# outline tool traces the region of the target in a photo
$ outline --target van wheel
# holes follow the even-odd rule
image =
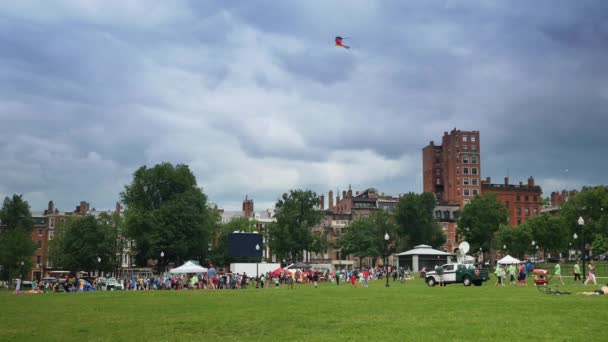
[[[432,277],[427,278],[427,282],[426,280],[428,286],[430,287],[434,287],[436,283],[434,278]]]
[[[463,282],[464,286],[471,286],[472,282],[470,277],[469,276],[465,276]]]

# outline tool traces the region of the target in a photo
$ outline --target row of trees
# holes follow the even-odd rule
[[[507,252],[515,256],[520,257],[540,251],[547,253],[564,253],[572,249],[581,249],[582,241],[586,242],[586,250],[592,250],[594,254],[600,254],[608,251],[608,187],[604,186],[584,187],[580,193],[564,204],[556,214],[545,213],[533,217],[516,227],[508,226],[508,212],[502,203],[497,200],[494,194],[490,193],[477,197],[461,211],[458,221],[458,234],[472,245],[474,251],[480,248],[486,251],[502,250],[504,245]],[[585,222],[583,226],[578,225],[578,217],[583,217]]]

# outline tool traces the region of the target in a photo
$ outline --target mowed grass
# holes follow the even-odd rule
[[[393,283],[386,289],[382,281],[373,281],[369,288],[352,288],[348,285],[321,284],[317,289],[302,284],[295,288],[206,291],[109,292],[30,295],[14,295],[8,292],[0,292],[0,340],[5,341],[312,341],[407,341],[440,340],[446,341],[495,340],[573,341],[588,340],[605,341],[608,337],[608,296],[546,295],[536,290],[534,286],[522,287],[517,286],[493,287],[494,279],[480,287],[465,287],[460,284],[430,288],[418,279],[405,284]],[[593,290],[596,286],[571,285],[561,289],[575,292]]]

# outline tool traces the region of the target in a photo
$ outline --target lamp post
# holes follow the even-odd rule
[[[479,249],[479,260],[480,264],[484,265],[483,264],[483,251],[481,246]]]
[[[259,271],[258,267],[259,263],[259,260],[256,254],[256,288],[260,287],[259,286]],[[257,255],[260,249],[260,248],[259,244],[256,244],[255,249],[256,249],[256,253]]]
[[[537,246],[536,244],[536,251],[535,255],[536,259],[536,262],[538,262],[539,248],[538,244]]]
[[[385,258],[386,278],[386,285],[384,285],[388,288],[390,285],[389,286],[389,282],[388,255],[389,250],[388,248],[389,234],[386,232],[384,236],[385,244]]]
[[[164,251],[161,251],[160,255],[161,257],[161,265],[160,265],[161,267],[159,271],[161,271],[161,276],[162,274],[163,269],[164,271],[164,258],[165,254]]]
[[[535,240],[532,240],[531,244],[533,253],[534,253],[535,245],[536,244]],[[534,262],[536,263],[537,262],[536,258]]]
[[[585,261],[586,255],[585,251],[586,247],[585,244],[585,235],[583,230],[584,228],[584,220],[581,215],[581,217],[579,217],[578,222],[577,222],[580,227],[581,236],[582,244],[582,273],[586,275]],[[586,276],[582,278],[586,279]]]
[[[98,272],[97,276],[100,276],[101,270],[100,271],[101,265],[101,261],[102,261],[101,257],[98,256],[97,259],[98,267],[97,274]]]

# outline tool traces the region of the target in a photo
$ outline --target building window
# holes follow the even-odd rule
[[[534,208],[533,211],[534,216],[537,216],[538,214],[538,208]]]
[[[442,211],[438,210],[435,212],[435,215],[437,219],[441,219],[441,212]]]
[[[527,206],[525,209],[526,216],[529,216],[530,214],[530,210]]]
[[[472,185],[476,185],[474,186],[478,185],[478,180],[477,178],[473,178],[471,179]]]
[[[450,218],[450,212],[448,211],[444,211],[443,214],[444,214],[444,218],[445,220],[449,220]]]
[[[477,175],[478,173],[478,169],[476,168],[472,168],[472,173],[473,175]]]
[[[464,196],[470,196],[470,191],[471,190],[467,189],[462,190],[464,191]]]
[[[518,219],[517,222],[518,225],[521,224],[522,220],[520,219]]]
[[[477,156],[472,156],[471,159],[471,163],[473,164],[477,164]]]
[[[54,236],[54,231],[49,231],[48,238],[49,240],[53,240]]]
[[[42,236],[43,234],[43,230],[42,228],[38,228],[37,230],[38,234],[38,236]]]
[[[520,216],[521,216],[522,212],[522,211],[521,207],[517,207],[517,215]]]
[[[464,167],[463,170],[463,174],[468,175],[469,173],[469,169],[468,167]]]
[[[475,136],[471,136],[471,142],[476,142],[476,137]]]
[[[464,152],[468,152],[468,145],[467,147],[466,145],[462,147],[463,151]]]
[[[538,199],[537,201],[537,196],[533,196],[533,202],[536,203],[537,203]]]
[[[516,195],[516,201],[519,202],[520,202],[520,195]]]
[[[456,169],[456,173],[459,174],[460,174],[460,170],[458,166]]]
[[[470,200],[469,199],[465,199],[464,202],[465,205],[470,204]]]
[[[505,204],[505,206],[508,210],[509,208],[509,201],[506,201]]]
[[[477,152],[477,146],[476,145],[472,145],[471,147],[471,151],[473,152]]]
[[[43,241],[39,240],[37,242],[37,248],[40,249],[42,248],[42,242]]]
[[[38,268],[41,263],[41,256],[36,256],[36,260],[37,266]]]
[[[529,202],[529,196],[526,195],[525,198],[525,202]]]
[[[52,217],[50,219],[50,228],[54,228],[55,223],[55,219],[56,218]]]
[[[468,155],[464,155],[462,158],[462,160],[464,164],[468,164],[469,162],[469,157]]]
[[[463,178],[463,185],[469,185],[469,178]]]
[[[436,180],[436,185],[440,185],[440,180],[438,177]]]
[[[477,189],[473,189],[472,192],[473,196],[477,196],[479,194]]]
[[[468,136],[462,136],[462,140],[463,142],[467,142],[468,140]]]

